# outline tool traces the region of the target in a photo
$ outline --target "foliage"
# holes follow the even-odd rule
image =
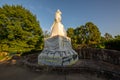
[[[100,43],[96,46],[99,48],[105,48],[105,44],[104,44],[106,41],[105,37],[101,36]]]
[[[87,22],[86,24],[81,26],[74,29],[75,28],[68,28],[67,31],[67,36],[71,38],[71,40],[73,48],[77,49],[78,48],[84,48],[88,47],[99,48],[103,48],[116,50],[120,50],[120,35],[116,35],[114,39],[111,34],[107,33],[106,32],[104,36],[101,36],[101,34],[97,26],[91,22]]]
[[[115,38],[115,39],[119,39],[120,41],[120,35],[116,35]]]
[[[38,49],[42,49],[43,47],[43,36],[42,29],[40,27],[39,23],[36,19],[36,16],[32,14],[29,10],[26,9],[21,6],[17,5],[11,5],[13,6],[8,5],[4,5],[4,6],[0,8],[0,51],[3,52],[5,51],[10,52],[22,52],[34,50]]]
[[[111,40],[105,42],[105,47],[106,49],[119,50],[120,52],[120,39],[115,39]]]
[[[74,28],[74,36],[73,33],[73,29],[69,28],[67,31],[68,36],[71,37],[73,43],[71,44],[75,44],[75,46],[73,45],[75,48],[78,47],[96,47],[97,44],[101,42],[100,41],[101,35],[100,37],[101,34],[99,30],[96,25],[95,25],[91,22],[87,22],[86,24],[76,28],[75,30]]]
[[[102,46],[99,48],[103,48],[115,50],[120,50],[120,35],[118,35],[113,38],[111,34],[107,33],[105,33],[104,37],[101,37],[101,40],[99,45]]]
[[[43,32],[44,38],[46,38],[50,37],[50,32],[46,30],[46,31]]]
[[[75,43],[77,43],[77,37],[74,33],[74,28],[68,28],[67,31],[67,36],[71,38],[71,41],[73,48],[77,48],[79,46]]]
[[[86,26],[86,36],[87,40],[86,41],[88,42],[85,42],[89,44],[87,45],[95,45],[99,43],[100,43],[101,35],[101,34],[97,26],[91,22],[87,22],[89,23],[86,23],[85,28]]]
[[[68,28],[67,31],[67,36],[71,38],[74,36],[74,29],[72,28]]]
[[[108,33],[104,33],[106,34],[104,35],[106,40],[110,40],[113,39],[112,35]]]

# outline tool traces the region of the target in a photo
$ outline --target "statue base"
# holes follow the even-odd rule
[[[49,38],[45,40],[45,45],[44,49],[40,54],[38,57],[38,64],[41,65],[57,66],[66,66],[74,64],[77,60],[78,62],[78,57],[77,53],[73,50],[71,46],[71,42],[69,38],[67,37],[59,36],[56,36]]]

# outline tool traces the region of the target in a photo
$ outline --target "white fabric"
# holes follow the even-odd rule
[[[51,31],[51,37],[58,35],[62,36],[66,36],[66,32],[62,23],[61,22],[61,18],[62,20],[61,16],[62,12],[59,10],[58,9],[55,15],[55,20],[52,26]]]
[[[59,22],[54,22],[52,26],[51,32],[51,36],[49,37],[57,36],[55,35],[65,36],[66,38],[66,32],[62,23],[61,25],[61,22],[57,23]]]
[[[51,38],[47,38],[45,41],[45,44],[44,49],[55,50],[68,50],[72,49],[71,44],[71,43],[70,39],[62,36],[55,36]]]
[[[61,16],[62,12],[58,9],[55,15],[55,21],[57,22],[61,22],[61,18],[62,20]]]
[[[78,59],[77,53],[73,50],[71,46],[71,42],[70,39],[67,38],[63,36],[59,36],[60,35],[56,36],[53,37],[49,38],[48,37],[45,41],[45,44],[44,49],[38,57],[38,64],[43,65],[59,66],[63,66],[70,65],[73,63],[75,63]]]

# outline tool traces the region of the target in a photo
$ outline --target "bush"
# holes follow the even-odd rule
[[[120,52],[120,39],[115,39],[107,41],[105,43],[105,48],[108,49],[119,50]]]

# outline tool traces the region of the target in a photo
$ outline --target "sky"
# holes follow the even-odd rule
[[[66,30],[71,27],[74,28],[78,27],[82,25],[86,25],[84,24],[88,22],[93,22],[99,29],[101,33],[101,35],[104,35],[106,32],[109,33],[114,36],[120,34],[120,0],[0,0],[0,6],[1,8],[4,4],[15,5],[21,5],[32,12],[33,14],[37,16],[37,19],[40,23],[40,25],[43,31],[47,30],[50,31],[52,24],[53,24],[55,12],[58,10],[56,9],[60,9],[62,13],[62,23],[64,26]]]

